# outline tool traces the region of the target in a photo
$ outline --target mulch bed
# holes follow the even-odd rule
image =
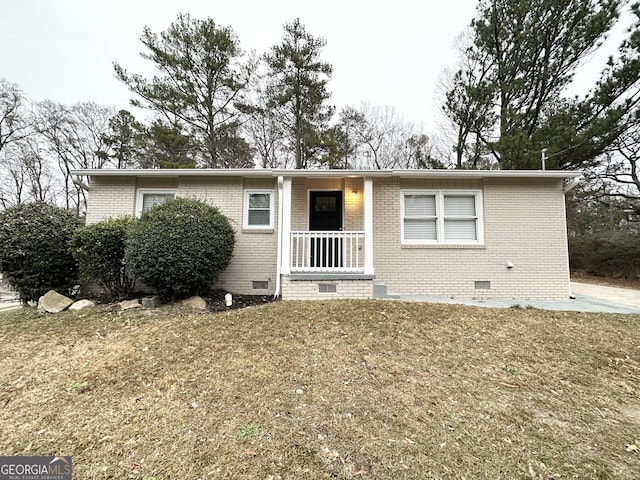
[[[225,303],[225,296],[227,292],[223,290],[216,290],[210,295],[204,298],[210,311],[214,312],[218,312],[231,310],[269,303],[275,300],[273,295],[241,295],[233,294],[232,298],[233,302],[231,306],[227,307]]]

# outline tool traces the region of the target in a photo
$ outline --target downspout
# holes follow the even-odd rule
[[[278,222],[277,245],[277,261],[276,282],[276,286],[274,294],[274,298],[276,298],[280,295],[281,281],[281,274],[283,231],[282,224],[283,226],[283,185],[284,183],[283,176],[278,176]]]

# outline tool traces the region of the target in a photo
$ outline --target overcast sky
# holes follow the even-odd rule
[[[434,115],[434,88],[444,68],[455,63],[454,41],[475,15],[476,0],[408,0],[380,1],[326,0],[319,2],[305,2],[289,0],[218,1],[210,0],[18,0],[4,2],[0,19],[0,76],[20,86],[28,98],[35,100],[49,99],[66,104],[87,100],[127,109],[130,95],[126,87],[114,78],[112,62],[116,61],[132,73],[150,72],[146,62],[138,56],[143,47],[139,40],[145,24],[157,33],[166,29],[179,12],[189,13],[193,18],[204,19],[210,17],[218,24],[233,27],[244,50],[254,50],[261,55],[281,40],[283,24],[298,17],[312,35],[324,37],[328,42],[321,57],[333,65],[334,73],[328,87],[332,94],[331,103],[339,108],[367,101],[376,105],[394,107],[406,119],[432,128]],[[573,93],[584,93],[584,85],[590,84],[603,63],[600,55],[585,68],[585,82],[576,86]]]

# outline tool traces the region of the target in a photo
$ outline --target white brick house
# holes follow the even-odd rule
[[[213,170],[202,169],[102,170],[75,170],[73,174],[90,178],[86,223],[124,215],[138,215],[144,209],[173,196],[196,198],[216,206],[231,220],[236,232],[236,245],[230,266],[220,277],[218,286],[236,294],[275,294],[285,299],[351,298],[383,297],[389,295],[443,295],[461,298],[561,299],[570,296],[564,193],[578,173],[559,171],[401,170],[358,171],[350,170],[277,170],[261,169]]]

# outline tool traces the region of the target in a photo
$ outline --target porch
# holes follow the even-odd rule
[[[372,298],[374,277],[373,258],[373,193],[372,180],[367,177],[348,177],[336,170],[330,178],[315,179],[282,176],[278,178],[279,202],[278,231],[280,236],[278,256],[279,271],[277,277],[279,283],[276,289],[286,300],[329,298]]]
[[[335,273],[348,274],[365,272],[365,235],[364,231],[292,231],[290,235],[290,273]]]
[[[324,184],[312,183],[302,183],[302,179],[296,178],[297,182],[292,189],[292,177],[278,177],[279,205],[278,230],[281,236],[278,255],[279,273],[283,275],[315,274],[336,275],[336,279],[346,279],[345,275],[365,275],[373,278],[373,190],[371,178],[340,178],[337,170],[334,178]]]

